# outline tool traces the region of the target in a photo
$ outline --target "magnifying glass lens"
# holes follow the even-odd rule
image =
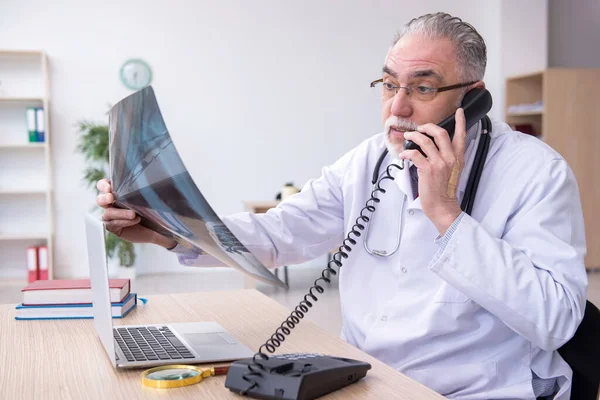
[[[156,380],[171,380],[169,381],[191,378],[198,376],[200,374],[199,370],[178,368],[168,369],[157,371],[151,373],[146,376],[147,379]]]

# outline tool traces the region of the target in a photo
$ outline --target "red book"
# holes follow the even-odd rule
[[[38,280],[48,280],[48,246],[39,246],[38,249]]]
[[[79,280],[39,280],[30,284],[22,290],[24,298],[23,303],[24,306],[37,305],[62,304],[77,304],[92,303],[92,293],[89,279],[81,279]],[[130,279],[109,279],[109,290],[111,303],[117,303],[123,301],[130,291]]]
[[[30,283],[38,280],[38,247],[28,247],[27,252],[28,277],[28,282]]]

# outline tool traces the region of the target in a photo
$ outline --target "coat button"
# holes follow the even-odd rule
[[[403,273],[407,273],[407,269],[403,267],[402,269],[401,269]]]
[[[414,210],[410,209],[412,210],[409,210],[409,215],[413,216],[414,214]]]
[[[381,318],[381,322],[386,322],[387,320],[387,316],[382,316]]]

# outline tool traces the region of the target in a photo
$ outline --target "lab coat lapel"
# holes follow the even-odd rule
[[[421,209],[421,205],[420,198],[415,199],[416,193],[413,193],[412,184],[410,173],[410,168],[413,164],[409,161],[405,161],[405,168],[401,172],[400,182],[398,183],[401,190],[407,195],[408,203],[408,209],[415,208]]]
[[[404,169],[400,170],[396,170],[395,180],[399,189],[406,195],[410,204],[414,199],[414,195],[412,189],[409,168],[412,164],[408,161],[404,161]],[[392,161],[392,163],[398,165],[402,165],[402,162],[397,158]]]

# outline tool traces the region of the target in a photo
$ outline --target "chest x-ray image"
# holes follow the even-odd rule
[[[109,111],[109,147],[110,175],[116,207],[131,209],[141,216],[143,225],[177,241],[181,245],[199,252],[208,253],[227,265],[235,268],[263,282],[282,287],[287,286],[267,269],[235,236],[226,226],[214,211],[195,184],[178,154],[161,114],[153,88],[149,86],[121,100]]]

